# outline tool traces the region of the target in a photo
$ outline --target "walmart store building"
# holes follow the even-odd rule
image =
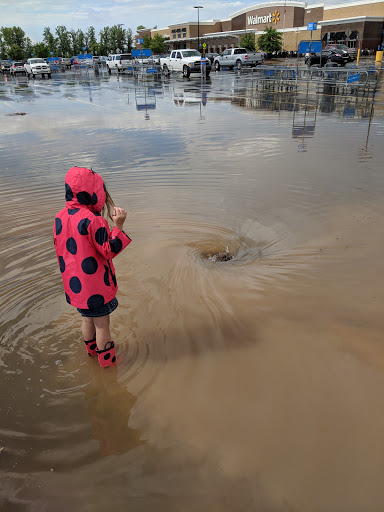
[[[283,34],[283,51],[296,51],[300,41],[310,39],[310,34],[307,30],[307,23],[317,22],[317,30],[313,32],[313,40],[322,40],[324,46],[328,43],[343,43],[350,47],[372,50],[377,50],[380,43],[384,25],[384,0],[367,0],[335,5],[327,5],[323,3],[308,4],[304,2],[289,0],[252,5],[233,14],[228,19],[208,21],[200,21],[199,26],[200,45],[206,43],[206,52],[221,52],[227,48],[240,46],[241,37],[246,34],[254,34],[256,38],[261,35],[266,26],[272,26]],[[196,21],[181,23],[157,30],[144,29],[139,31],[136,38],[137,48],[142,47],[137,42],[145,34],[152,37],[156,34],[161,34],[169,42],[169,49],[198,48],[198,25]]]

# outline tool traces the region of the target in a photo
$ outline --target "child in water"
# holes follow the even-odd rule
[[[119,306],[116,297],[117,285],[114,267],[111,260],[120,253],[132,241],[122,229],[128,212],[124,209],[115,207],[101,176],[90,169],[74,167],[67,172],[65,179],[66,207],[56,214],[54,225],[54,242],[65,291],[67,302],[76,307],[82,317],[82,332],[89,357],[97,355],[100,367],[107,367],[116,362],[114,343],[111,338],[110,329],[110,314]],[[114,226],[111,232],[107,220],[101,216],[101,212],[107,215],[113,222]]]

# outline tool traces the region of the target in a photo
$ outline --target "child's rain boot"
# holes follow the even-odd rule
[[[86,341],[87,340],[83,340],[86,346],[87,352],[90,357],[92,357],[96,355],[96,351],[97,347],[96,342],[96,334],[95,334],[92,340]]]
[[[100,366],[104,368],[113,365],[116,361],[115,350],[113,341],[110,341],[105,344],[105,346],[103,350],[96,349],[96,352],[98,356],[98,359]]]

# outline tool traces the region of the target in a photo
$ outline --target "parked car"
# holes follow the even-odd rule
[[[214,59],[220,54],[213,52],[209,52],[205,54],[205,57],[209,59],[211,63],[212,66]]]
[[[350,48],[344,44],[340,44],[332,43],[330,44],[328,44],[325,48],[325,50],[339,50],[348,52],[349,54],[352,58],[351,60],[353,60],[356,58],[357,54],[357,49],[355,48]]]
[[[19,73],[26,75],[27,74],[25,69],[24,66],[23,62],[19,61],[14,61],[11,66],[10,69],[10,74],[15,76]]]
[[[351,60],[349,53],[342,50],[331,50],[325,50],[321,51],[309,56],[305,58],[305,63],[310,66],[315,65],[320,65],[321,67],[329,63],[335,63],[341,66],[343,66]]]
[[[80,58],[79,60],[77,56],[72,56],[70,60],[71,60],[71,64],[74,65],[80,65],[81,63]]]
[[[25,64],[24,67],[28,75],[33,77],[40,74],[43,78],[46,74],[51,79],[51,71],[50,66],[46,63],[44,59],[40,58],[29,58]]]
[[[3,74],[7,72],[9,73],[10,71],[11,66],[11,62],[7,60],[0,60],[0,70]]]

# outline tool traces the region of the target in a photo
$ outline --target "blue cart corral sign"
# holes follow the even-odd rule
[[[358,73],[359,74],[350,75],[347,79],[347,83],[350,83],[355,82],[360,80],[360,74]]]
[[[314,23],[308,23],[307,26],[307,30],[317,30],[317,22],[312,22]]]

